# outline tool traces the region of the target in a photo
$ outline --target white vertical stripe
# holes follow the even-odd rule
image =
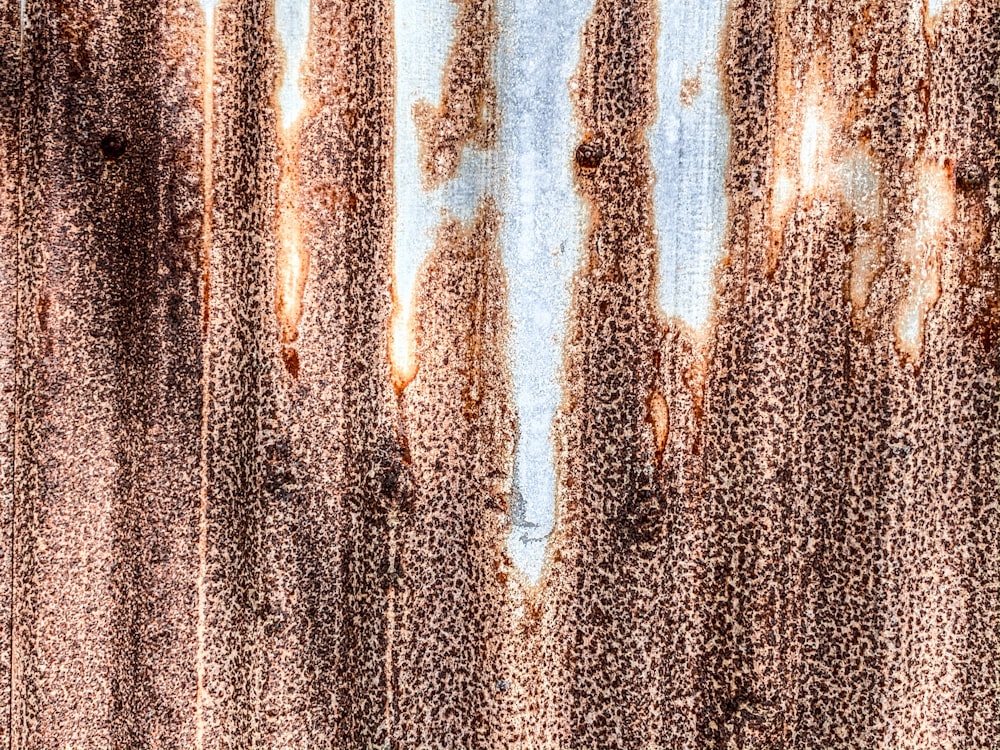
[[[728,150],[728,122],[724,111],[718,65],[726,7],[724,0],[707,0],[697,3],[662,0],[660,7],[660,36],[658,41],[657,86],[660,113],[651,135],[652,157],[657,180],[654,195],[660,258],[658,298],[663,311],[670,317],[679,317],[697,330],[708,323],[713,297],[713,270],[720,257],[726,222],[724,179]]]
[[[305,103],[299,82],[302,62],[305,55],[309,29],[310,13],[310,0],[276,0],[275,9],[275,27],[284,52],[283,78],[278,97],[283,127],[287,130],[298,118],[304,108]]]
[[[546,541],[554,523],[555,495],[554,449],[551,436],[553,418],[561,398],[560,375],[572,276],[579,263],[584,209],[573,183],[572,159],[579,137],[567,84],[579,61],[579,35],[593,0],[498,0],[500,34],[497,65],[500,129],[501,174],[505,188],[499,202],[502,215],[501,242],[509,284],[509,307],[513,325],[511,355],[519,429],[515,477],[514,522],[508,548],[516,564],[533,583],[541,573]]]

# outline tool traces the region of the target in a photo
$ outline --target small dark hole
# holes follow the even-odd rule
[[[117,160],[123,155],[126,149],[126,143],[123,137],[117,134],[108,134],[103,137],[100,143],[100,149],[102,154],[106,160]]]
[[[603,151],[599,145],[589,142],[584,142],[579,145],[575,153],[575,160],[578,166],[585,169],[593,169],[598,167],[604,155]]]

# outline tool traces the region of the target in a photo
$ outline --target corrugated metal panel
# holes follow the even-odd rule
[[[958,0],[945,4],[734,0],[715,43],[718,8],[634,0],[554,3],[550,16],[511,0],[396,5],[386,0],[313,0],[298,115],[276,95],[284,79],[273,5],[262,0],[221,0],[206,20],[196,0],[4,2],[0,23],[0,363],[3,454],[0,502],[0,739],[14,748],[843,748],[1000,748],[1000,238],[999,4]],[[510,531],[547,518],[553,496],[555,521],[538,580],[539,546]],[[439,87],[397,64],[417,65],[423,39],[442,63]],[[719,253],[715,290],[692,302],[687,289]],[[529,51],[550,67],[574,59],[575,74],[521,63]],[[557,381],[545,337],[562,359]]]

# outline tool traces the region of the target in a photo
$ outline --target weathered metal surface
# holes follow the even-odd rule
[[[189,747],[193,742],[196,642],[194,571],[197,567],[198,498],[201,419],[200,153],[196,148],[200,126],[195,9],[179,2],[28,4],[20,54],[23,89],[19,110],[20,178],[17,243],[16,343],[15,494],[11,733],[13,747]]]
[[[538,71],[516,58],[546,38],[545,19],[510,0],[463,0],[428,24],[387,0],[313,0],[297,115],[269,1],[222,0],[205,20],[194,1],[95,2],[4,4],[0,20],[0,421],[0,739],[15,748],[821,748],[849,750],[1000,747],[1000,91],[1000,4],[981,2],[732,0],[713,51],[717,11],[646,0],[559,2],[551,19],[580,19],[582,28],[550,32],[573,52],[575,69]],[[508,538],[555,497],[555,522],[544,556]],[[544,279],[527,271],[554,251],[579,260],[564,305],[562,265]],[[715,286],[693,301],[694,282],[719,254]],[[409,76],[421,43],[441,67]],[[553,350],[560,355],[561,405],[555,410]],[[537,278],[548,298],[534,300],[524,281]],[[533,403],[524,382],[549,390]]]

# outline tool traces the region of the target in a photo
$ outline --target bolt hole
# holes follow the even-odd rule
[[[598,167],[604,156],[604,153],[600,146],[591,142],[583,142],[577,148],[575,154],[575,161],[580,168],[587,169],[594,169]]]
[[[100,149],[103,156],[106,160],[113,161],[118,159],[126,152],[126,143],[124,137],[118,134],[111,133],[104,136],[100,142]]]

